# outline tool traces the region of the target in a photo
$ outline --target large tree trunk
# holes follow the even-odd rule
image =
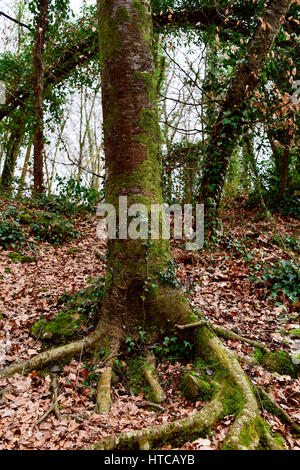
[[[290,7],[292,0],[274,0],[267,4],[265,11],[253,36],[248,45],[245,57],[241,62],[232,80],[221,108],[206,149],[206,159],[199,197],[199,201],[206,205],[206,217],[210,224],[216,219],[228,166],[230,158],[242,129],[243,115],[248,100],[259,83],[261,71],[266,58],[280,29],[282,22]]]
[[[106,165],[106,201],[118,209],[120,196],[128,196],[128,207],[133,204],[144,204],[149,212],[151,203],[162,204],[161,166],[160,153],[160,135],[156,102],[156,85],[152,41],[152,27],[150,13],[150,1],[117,0],[113,1],[101,0],[97,3],[99,7],[100,55],[102,63],[102,92]],[[118,327],[114,330],[122,335],[127,334],[135,326],[150,322],[147,302],[153,293],[150,285],[159,285],[161,273],[166,271],[170,257],[170,246],[168,241],[156,240],[146,243],[142,240],[126,240],[109,240],[109,254],[107,283],[102,315],[114,320]],[[163,311],[157,313],[162,321]]]
[[[48,21],[48,14],[49,0],[40,0],[39,9],[39,18],[37,24],[36,38],[35,40],[33,56],[34,62],[34,79],[35,111],[34,147],[34,192],[42,192],[44,189],[43,166],[44,134],[43,98],[44,78],[43,51],[45,39],[45,35]]]

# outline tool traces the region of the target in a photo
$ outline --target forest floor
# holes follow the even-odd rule
[[[177,242],[173,242],[173,256],[178,265],[177,274],[192,305],[196,306],[211,322],[263,343],[273,351],[281,349],[290,353],[300,349],[300,339],[288,333],[299,327],[297,305],[289,300],[279,287],[276,301],[268,299],[270,285],[263,278],[279,260],[298,260],[294,236],[299,230],[299,220],[277,215],[275,225],[265,219],[261,211],[250,211],[243,208],[242,202],[232,201],[223,210],[224,237],[218,247],[206,249],[198,255],[187,251]],[[159,363],[157,371],[166,393],[166,400],[161,411],[145,406],[146,397],[141,393],[132,396],[117,377],[113,390],[113,401],[110,413],[104,417],[95,413],[95,382],[89,379],[89,362],[74,359],[60,371],[58,380],[60,413],[65,418],[60,421],[52,414],[37,426],[37,421],[51,405],[50,375],[44,376],[35,371],[27,376],[17,375],[9,379],[0,378],[0,390],[9,387],[9,391],[0,401],[0,449],[79,449],[102,438],[127,430],[137,429],[187,416],[203,406],[202,402],[193,403],[184,399],[178,390],[178,385],[184,373],[192,366],[179,358]],[[105,242],[96,238],[96,217],[76,218],[76,226],[83,236],[60,246],[53,246],[45,242],[35,242],[36,263],[13,262],[9,255],[12,250],[0,250],[0,351],[0,366],[32,357],[42,349],[42,343],[30,335],[31,326],[42,317],[50,319],[58,312],[57,302],[66,292],[70,294],[85,288],[89,279],[105,275]],[[299,401],[300,381],[289,376],[271,373],[259,366],[252,367],[245,365],[244,369],[254,385],[263,387],[292,418],[295,422],[300,423]],[[211,433],[192,442],[179,443],[178,448],[189,450],[219,450],[234,416],[227,416],[217,423]],[[283,436],[286,449],[300,449],[300,440],[278,418],[263,410],[263,414],[273,432],[278,432]],[[230,349],[249,356],[254,352],[254,348],[237,340],[229,340],[225,342]],[[126,369],[126,354],[120,360]],[[210,369],[201,373],[214,374]],[[84,327],[80,334],[85,335]]]

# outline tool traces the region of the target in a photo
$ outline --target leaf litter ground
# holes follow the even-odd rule
[[[215,324],[225,327],[248,338],[258,340],[273,350],[285,350],[289,353],[299,349],[299,340],[289,336],[289,331],[299,327],[297,316],[298,305],[293,304],[279,291],[276,303],[269,300],[265,282],[253,282],[253,266],[258,266],[255,271],[258,280],[267,264],[297,256],[296,252],[274,243],[274,236],[289,237],[299,230],[299,221],[285,217],[277,217],[276,226],[235,204],[223,212],[224,234],[218,247],[211,250],[207,249],[197,256],[185,250],[178,242],[172,242],[174,258],[178,265],[177,274],[191,303],[195,306]],[[203,406],[202,402],[192,403],[184,399],[178,391],[178,383],[189,366],[178,361],[165,361],[159,364],[157,371],[166,392],[166,400],[161,411],[145,406],[146,396],[129,394],[117,378],[114,387],[111,411],[106,417],[95,413],[95,390],[93,381],[87,382],[89,364],[78,359],[72,361],[61,370],[58,381],[60,413],[64,419],[59,421],[52,414],[37,426],[37,421],[51,405],[50,377],[41,375],[35,371],[28,376],[17,375],[9,379],[0,379],[0,390],[7,389],[8,393],[0,400],[0,449],[79,449],[102,438],[127,430],[131,430],[162,423],[190,415]],[[96,239],[96,218],[77,219],[77,227],[83,235],[80,239],[58,247],[42,242],[37,244],[37,262],[29,264],[11,261],[8,250],[0,252],[1,297],[0,302],[0,344],[5,350],[5,355],[0,356],[1,365],[30,358],[41,350],[43,344],[30,336],[31,325],[43,316],[50,318],[57,312],[57,300],[65,293],[71,294],[87,287],[89,279],[105,275],[105,242]],[[300,381],[285,375],[272,374],[259,366],[251,367],[244,365],[245,369],[254,385],[262,386],[292,418],[295,422],[300,423],[299,403]],[[219,449],[235,416],[227,416],[216,424],[214,430],[208,435],[182,445],[180,449],[193,450],[215,450]],[[287,449],[300,450],[300,439],[291,434],[290,428],[268,412],[262,411],[273,432],[281,432]],[[229,340],[225,342],[231,350],[250,356],[254,348],[236,340]]]

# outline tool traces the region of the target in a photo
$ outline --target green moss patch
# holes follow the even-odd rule
[[[260,435],[262,430],[261,428],[262,424],[260,419],[254,419],[251,423],[247,424],[242,430],[240,436],[240,443],[246,447],[250,447],[251,443],[256,440],[259,435]]]
[[[294,378],[296,377],[296,373],[295,368],[288,354],[284,351],[277,351],[273,353],[269,352],[265,354],[263,360],[263,364],[265,368],[272,372],[276,372],[282,375],[289,375]]]
[[[66,339],[72,338],[82,327],[87,321],[87,317],[83,315],[76,312],[68,311],[66,312],[60,312],[53,320],[49,321],[43,319],[38,322],[34,324],[31,331],[33,336],[43,340],[50,340],[54,342],[62,342]]]
[[[28,263],[36,262],[36,257],[34,256],[24,255],[21,253],[17,252],[13,252],[8,255],[11,259],[13,262],[17,262]]]
[[[144,375],[144,368],[146,364],[146,359],[142,356],[138,356],[132,358],[127,361],[127,369],[126,373],[127,379],[127,383],[126,385],[129,393],[131,391],[136,395],[143,393],[145,397],[151,401],[153,401],[153,394],[151,388],[146,381]]]
[[[255,349],[252,355],[251,356],[255,359],[261,364],[263,361],[264,356],[262,352],[259,348],[255,348]]]
[[[289,334],[291,337],[300,338],[300,328],[296,329],[293,329],[289,331]]]
[[[105,62],[115,55],[115,54],[121,50],[123,45],[122,42],[121,34],[119,30],[119,25],[125,22],[131,21],[131,17],[129,11],[124,7],[119,7],[112,18],[109,7],[109,2],[105,2],[102,9],[102,13],[100,17],[100,28],[101,34],[99,34],[99,44],[100,56],[103,62]]]
[[[184,375],[180,385],[180,390],[182,390],[183,394],[187,399],[196,400],[207,401],[211,398],[213,390],[211,384],[198,377],[196,373],[191,372]]]
[[[240,410],[244,407],[245,399],[242,392],[239,387],[237,387],[235,383],[230,380],[226,380],[224,387],[224,394],[222,398],[223,410],[223,416],[227,416],[233,414],[237,416]]]
[[[28,213],[21,213],[20,212],[19,217],[20,224],[24,225],[28,225],[33,222],[32,215]]]
[[[104,292],[104,279],[100,278],[92,281],[89,287],[72,295],[65,294],[58,302],[56,306],[64,305],[64,308],[52,319],[47,321],[44,317],[33,325],[31,332],[33,336],[42,340],[47,340],[56,343],[63,343],[77,337],[80,330],[89,330],[94,327],[98,319],[98,313],[100,310]]]

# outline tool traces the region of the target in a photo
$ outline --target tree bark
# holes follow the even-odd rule
[[[45,36],[48,20],[48,16],[49,0],[40,0],[39,9],[39,17],[37,23],[36,39],[35,40],[33,56],[34,64],[34,79],[35,111],[34,147],[34,192],[40,192],[44,191],[43,164],[44,136],[43,96],[44,80],[43,52],[45,40]]]
[[[216,219],[229,161],[242,128],[243,116],[248,100],[260,82],[260,76],[266,57],[272,46],[291,4],[291,0],[275,0],[268,3],[256,30],[248,45],[246,53],[237,70],[232,80],[211,134],[206,150],[206,158],[198,201],[205,204],[208,223],[212,226]]]
[[[28,170],[28,166],[31,154],[32,147],[33,143],[33,140],[31,136],[30,135],[23,166],[20,180],[19,185],[19,187],[17,195],[19,197],[21,197],[24,189],[26,178]]]
[[[128,207],[133,204],[144,204],[149,211],[151,203],[162,204],[161,166],[160,155],[160,135],[156,102],[156,85],[152,43],[152,24],[150,14],[150,2],[146,0],[99,0],[100,55],[102,66],[102,99],[104,126],[104,137],[106,168],[106,203],[110,203],[118,210],[120,196],[128,196]],[[109,240],[109,254],[106,290],[101,316],[115,320],[119,334],[121,325],[128,331],[134,327],[145,323],[146,304],[149,296],[147,284],[159,284],[159,273],[165,270],[170,259],[170,248],[169,241],[155,240],[149,244],[147,240],[126,240]]]
[[[25,123],[23,115],[19,115],[11,124],[12,128],[9,141],[7,145],[4,164],[1,177],[1,187],[7,191],[11,191],[11,189],[15,168],[19,152],[24,134],[24,129]]]
[[[280,192],[283,197],[284,195],[287,187],[288,179],[289,161],[290,157],[290,150],[292,138],[292,130],[288,129],[286,138],[286,142],[284,150],[283,161],[282,172],[281,185]]]

